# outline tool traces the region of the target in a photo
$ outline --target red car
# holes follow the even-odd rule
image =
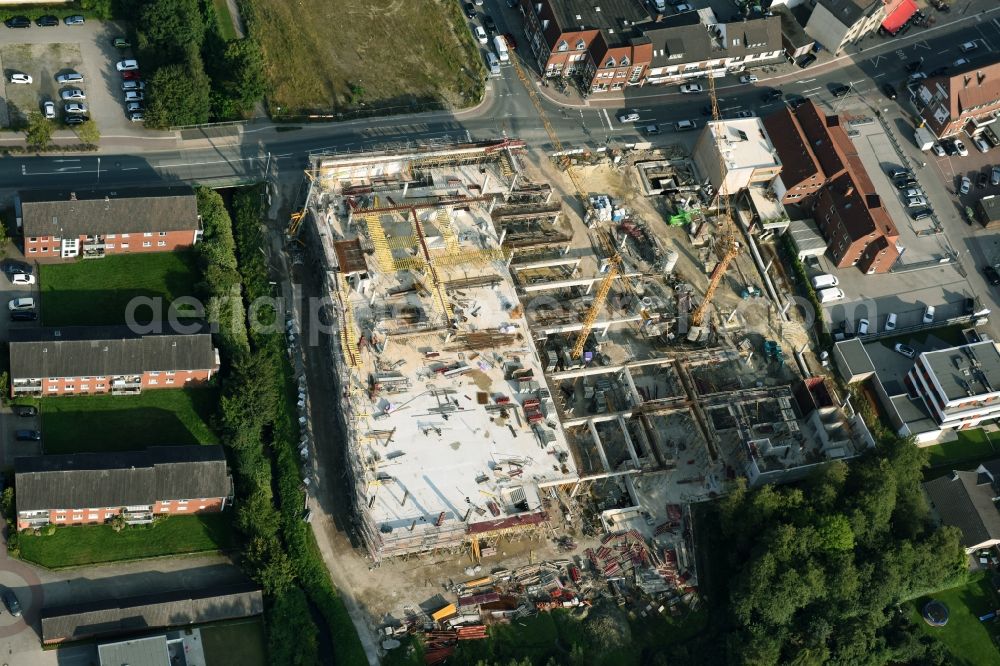
[[[121,74],[123,80],[135,80],[137,81],[141,79],[140,72],[137,70],[130,70],[128,71],[122,71]]]

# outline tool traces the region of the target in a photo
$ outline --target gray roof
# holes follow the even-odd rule
[[[651,16],[640,0],[549,0],[553,13],[560,28],[566,33],[579,30],[596,29],[604,31],[628,32],[632,24],[648,21]]]
[[[908,429],[910,434],[919,434],[938,430],[940,425],[931,417],[923,401],[919,399],[914,399],[905,394],[891,396],[890,402],[901,425],[905,425]]]
[[[33,511],[53,509],[74,509],[149,505],[159,500],[173,500],[229,497],[231,487],[223,448],[217,445],[204,445],[152,447],[144,451],[33,456],[14,458],[17,511]]]
[[[42,608],[41,621],[43,643],[48,644],[91,638],[112,636],[158,628],[173,627],[260,615],[264,611],[261,590],[253,585],[240,585],[194,591],[179,591],[160,594],[84,603],[67,606]]]
[[[982,197],[979,201],[982,217],[983,215],[986,223],[1000,221],[1000,196],[992,195],[987,197]]]
[[[76,237],[89,234],[128,233],[193,230],[200,228],[195,194],[191,186],[174,186],[127,189],[59,190],[22,191],[18,193],[24,232],[24,236]]]
[[[171,666],[165,634],[111,643],[103,644],[98,647],[98,654],[101,666]]]
[[[881,7],[883,3],[879,0],[818,0],[818,3],[823,6],[832,14],[837,17],[842,24],[849,27],[852,26],[862,18],[872,14],[872,8],[876,6]]]
[[[854,376],[869,375],[875,373],[875,368],[870,358],[861,341],[856,338],[838,342],[835,345],[836,350],[840,353],[848,367],[849,375],[846,379]]]
[[[642,26],[644,34],[651,39],[653,50],[652,66],[656,67],[723,58],[743,57],[782,50],[781,19],[775,16],[718,24],[714,33],[701,23],[698,11],[690,11],[670,17],[659,22]]]
[[[1000,391],[1000,353],[992,340],[930,352],[925,352],[920,356],[928,366],[947,397],[949,401],[964,399],[970,395],[980,395]]]
[[[780,18],[783,38],[788,41],[791,46],[796,49],[811,43],[815,41],[807,35],[803,26],[789,8],[785,5],[772,5],[769,11],[774,15]]]
[[[24,333],[13,335],[9,345],[10,361],[10,375],[12,379],[32,379],[58,377],[83,377],[138,374],[148,371],[162,372],[167,371],[215,369],[216,355],[212,343],[211,335],[206,333],[149,335],[141,336],[124,327],[69,327],[60,329],[24,329]]]
[[[968,548],[995,539],[1000,539],[1000,513],[992,499],[998,494],[989,476],[976,471],[956,472],[923,484],[940,517],[945,524],[957,527],[962,532],[962,544]],[[993,461],[994,469],[997,461]]]

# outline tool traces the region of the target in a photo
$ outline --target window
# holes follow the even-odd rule
[[[568,44],[565,40],[561,40],[557,46],[557,50],[561,52],[568,50]]]
[[[84,391],[89,391],[89,384],[81,384],[81,390]]]
[[[115,244],[111,243],[107,243],[106,245],[106,249],[111,250],[115,249]]]
[[[108,239],[114,239],[116,238],[116,234],[107,234],[106,237]]]
[[[37,253],[37,248],[31,247],[33,248],[29,248],[29,253]]]
[[[43,246],[41,249],[41,252],[48,252],[48,247]]]
[[[172,384],[174,384],[174,379],[170,378],[166,379],[165,383],[169,385]]]
[[[55,386],[49,386],[48,389],[49,392],[55,392],[57,391],[57,387]]]
[[[33,243],[38,241],[38,238],[36,237],[30,237],[28,241]]]
[[[151,377],[155,377],[159,376],[160,372],[158,371],[152,371],[149,373]]]
[[[631,63],[630,62],[627,56],[626,56],[622,58],[620,62],[620,66],[624,67],[629,65]]]
[[[158,247],[164,247],[166,246],[166,242],[164,241],[158,241],[157,244]]]
[[[615,66],[615,62],[614,58],[610,58],[606,61],[605,66],[605,68],[614,68]]]
[[[152,385],[156,385],[158,384],[158,380],[154,379],[150,379],[148,383],[148,384]]]
[[[576,50],[584,50],[586,47],[586,43],[581,37],[576,44]]]
[[[144,232],[143,235],[145,237],[151,237],[152,235],[152,233],[150,232]]]
[[[152,245],[150,241],[143,241],[142,246],[145,247],[151,247],[151,245]]]
[[[122,243],[121,246],[122,249],[127,249],[129,248],[129,244],[127,243]]]
[[[157,234],[161,237],[165,237],[167,234],[167,232],[162,232],[162,231]]]

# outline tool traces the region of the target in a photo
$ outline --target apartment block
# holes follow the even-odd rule
[[[915,100],[925,127],[934,133],[938,138],[951,137],[963,132],[971,137],[979,134],[1000,117],[1000,61],[983,65],[968,65],[960,71],[926,79],[921,84],[915,91]]]
[[[1000,416],[1000,351],[992,340],[920,354],[905,380],[907,389],[921,400],[941,429],[961,429],[970,428]]]

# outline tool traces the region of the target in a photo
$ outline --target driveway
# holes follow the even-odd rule
[[[125,115],[120,76],[114,64],[123,57],[132,57],[128,51],[124,56],[111,45],[114,37],[125,34],[125,28],[114,23],[89,20],[84,25],[72,26],[39,27],[34,25],[29,29],[14,30],[5,28],[0,31],[0,60],[6,52],[16,59],[20,53],[43,54],[45,64],[36,72],[30,71],[32,64],[18,62],[17,66],[35,78],[35,83],[23,87],[36,93],[37,101],[32,110],[38,109],[43,99],[55,98],[63,87],[55,85],[54,76],[73,68],[84,76],[84,83],[80,87],[85,91],[91,118],[96,122],[103,136],[143,136],[142,128],[134,126]],[[61,130],[55,136],[71,136],[71,130]],[[28,94],[28,90],[17,90],[18,100]],[[7,62],[0,62],[4,70],[8,69]],[[57,109],[62,105],[57,102]]]

